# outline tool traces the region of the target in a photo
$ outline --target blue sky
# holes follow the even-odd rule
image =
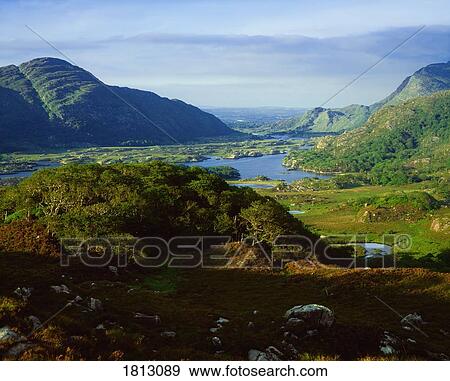
[[[39,56],[59,56],[57,52],[41,41],[26,28],[27,24],[51,42],[81,66],[89,70],[106,83],[151,90],[171,98],[178,98],[197,105],[254,107],[260,106],[312,107],[320,104],[421,26],[427,26],[423,31],[353,85],[340,94],[328,105],[341,106],[353,103],[369,104],[386,96],[408,75],[428,63],[450,61],[450,4],[449,0],[419,1],[352,1],[231,0],[69,1],[6,1],[0,0],[0,65],[17,64]]]

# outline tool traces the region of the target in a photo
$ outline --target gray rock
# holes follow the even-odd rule
[[[221,317],[216,321],[218,323],[216,324],[222,325],[226,324],[230,322],[230,321],[231,320]]]
[[[255,325],[254,323],[250,321],[250,323],[249,321],[247,327],[251,329],[252,329],[256,326]]]
[[[255,349],[251,349],[248,353],[248,360],[251,361],[270,361],[265,352],[260,351]]]
[[[161,332],[160,336],[166,338],[175,338],[176,336],[176,332],[172,331],[163,331],[165,332]]]
[[[222,343],[220,338],[216,336],[214,337],[212,337],[211,341],[213,345],[217,348],[218,348],[222,347]]]
[[[148,315],[140,313],[135,313],[134,317],[138,319],[144,319],[149,321],[156,325],[160,324],[161,323],[161,319],[159,315]]]
[[[26,338],[12,330],[9,326],[5,326],[1,328],[0,329],[0,344],[9,342],[14,343],[22,341],[26,341]]]
[[[40,320],[36,316],[30,315],[26,320],[31,323],[33,330],[33,331],[38,329],[42,327],[42,324]]]
[[[400,322],[403,327],[408,326],[417,326],[425,324],[420,314],[419,314],[415,312],[414,313],[406,315]]]
[[[297,329],[305,326],[305,320],[293,317],[291,319],[290,317],[286,323],[286,327],[289,329]]]
[[[212,333],[217,333],[220,329],[219,327],[213,327],[208,330]]]
[[[99,299],[91,298],[90,297],[89,304],[89,308],[92,310],[96,312],[102,311],[103,310],[103,306],[101,301]]]
[[[286,310],[285,317],[287,319],[296,318],[304,321],[308,327],[329,327],[333,324],[335,319],[334,314],[330,309],[324,306],[316,304],[309,304],[307,305],[303,305],[295,306],[287,311]]]
[[[399,339],[390,333],[386,331],[385,331],[383,336],[380,342],[380,344],[379,348],[382,353],[386,355],[394,354],[398,353],[397,349],[395,348],[399,343]]]
[[[69,294],[70,292],[69,288],[66,285],[62,284],[61,286],[51,286],[51,287],[55,292],[59,294],[60,293],[64,293]]]
[[[280,361],[283,356],[283,353],[273,346],[269,346],[264,352],[254,349],[249,350],[248,355],[248,359],[251,361]]]
[[[19,287],[14,291],[14,295],[15,294],[23,299],[23,301],[27,301],[31,295],[32,291],[32,288],[20,287]]]
[[[282,352],[275,347],[273,346],[269,346],[266,350],[265,352],[268,357],[273,361],[279,361],[284,355]]]
[[[96,330],[106,330],[105,326],[103,325],[105,324],[99,324],[96,328]]]

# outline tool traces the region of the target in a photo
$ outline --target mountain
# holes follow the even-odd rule
[[[300,133],[323,133],[340,132],[357,128],[362,126],[374,112],[387,105],[395,105],[416,97],[430,95],[437,92],[450,89],[450,61],[446,63],[438,63],[429,65],[420,69],[410,76],[406,78],[394,92],[384,99],[369,106],[359,105],[352,105],[342,108],[324,108],[320,107],[308,111],[302,115],[266,125],[265,130],[269,133],[275,130],[279,132],[287,132],[295,134]]]
[[[308,132],[318,133],[337,132],[347,129],[352,129],[360,126],[367,120],[370,114],[370,109],[368,106],[358,105],[354,104],[343,108],[335,108],[329,109],[318,107],[308,111],[301,115],[274,123],[272,125],[272,131],[287,132],[297,134]]]
[[[318,140],[314,149],[307,152],[292,152],[286,159],[285,164],[293,168],[300,168],[312,170],[338,172],[368,172],[372,183],[384,184],[388,183],[393,184],[414,181],[449,171],[450,163],[450,91],[443,91],[427,96],[414,98],[402,103],[394,105],[386,105],[374,113],[363,127],[342,134],[336,137],[327,136]]]
[[[197,138],[227,136],[235,133],[216,117],[184,102],[161,97],[152,92],[107,85],[85,70],[57,58],[39,58],[16,66],[12,65],[0,68],[0,133],[2,137],[0,147],[4,150],[46,147],[94,145],[110,145],[173,144],[177,142],[186,142]]]

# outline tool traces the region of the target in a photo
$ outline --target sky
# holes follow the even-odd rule
[[[276,106],[297,107],[312,107],[320,105],[409,37],[423,25],[424,29],[325,105],[337,107],[355,103],[370,104],[383,98],[395,89],[405,77],[427,64],[450,61],[450,1],[360,0],[317,1],[287,0],[104,0],[78,1],[66,0],[52,1],[44,0],[12,1],[0,0],[0,66],[21,63],[37,57],[49,56],[63,58],[58,50],[106,83],[154,91],[163,96],[180,99],[199,106],[244,107]],[[58,49],[53,48],[28,29],[27,25]]]

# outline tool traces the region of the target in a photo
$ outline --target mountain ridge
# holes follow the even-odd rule
[[[426,96],[441,91],[450,89],[450,61],[442,63],[434,63],[426,66],[419,69],[411,75],[405,78],[393,92],[383,99],[368,106],[355,104],[339,108],[326,108],[320,107],[309,110],[305,113],[298,117],[294,117],[267,125],[267,130],[272,132],[275,128],[280,132],[286,133],[301,134],[310,132],[315,133],[337,133],[358,128],[364,125],[364,124],[374,112],[387,105],[395,105],[420,96]]]
[[[64,60],[48,57],[34,59],[19,65],[10,65],[0,68],[0,87],[2,94],[0,105],[0,133],[9,139],[2,139],[0,146],[4,150],[21,148],[26,149],[31,144],[28,140],[21,144],[20,140],[31,132],[35,146],[50,147],[94,145],[130,145],[171,144],[193,140],[205,137],[228,136],[236,133],[214,116],[182,101],[162,97],[153,92],[105,84],[91,73]],[[13,106],[5,100],[8,90],[12,91],[25,102],[16,101]],[[20,117],[25,113],[29,118]]]

